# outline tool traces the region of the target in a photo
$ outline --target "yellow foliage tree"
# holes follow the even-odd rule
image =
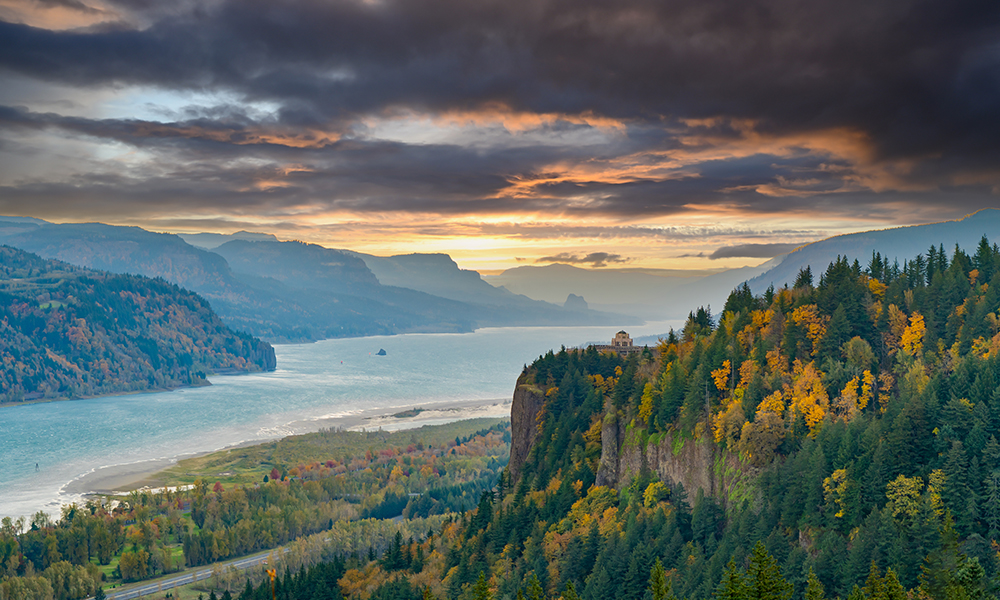
[[[944,515],[944,504],[941,495],[941,493],[945,486],[946,478],[943,470],[939,469],[934,469],[929,475],[928,489],[933,510],[939,516]]]
[[[792,322],[803,329],[807,338],[812,342],[812,355],[815,355],[819,349],[820,343],[826,332],[826,327],[829,317],[820,314],[818,306],[813,304],[798,307],[792,311],[790,317]]]
[[[873,296],[880,299],[883,298],[885,292],[887,288],[887,286],[875,278],[871,278],[868,282],[868,287]]]
[[[907,326],[907,317],[896,305],[890,304],[887,310],[887,318],[888,330],[884,335],[886,345],[891,353],[899,349],[900,345],[900,341]]]
[[[643,425],[649,425],[650,418],[652,414],[654,398],[654,389],[651,382],[647,382],[642,393],[639,411],[639,419]]]
[[[789,408],[792,418],[802,415],[809,429],[811,435],[815,435],[819,423],[823,420],[829,409],[829,397],[821,381],[822,374],[815,366],[813,362],[804,363],[797,359],[793,365],[792,383],[785,395],[789,401]]]
[[[643,494],[644,504],[647,508],[652,507],[659,503],[662,500],[666,499],[669,494],[669,488],[663,483],[659,481],[655,481],[647,486]]]
[[[891,395],[892,389],[895,384],[895,378],[889,373],[884,372],[880,373],[878,378],[879,382],[878,399],[882,414],[886,411]]]
[[[785,408],[780,391],[776,391],[762,400],[758,406],[754,421],[743,424],[739,441],[740,452],[757,466],[769,463],[774,453],[784,438],[784,425],[783,414]]]
[[[834,516],[841,519],[844,515],[847,507],[848,487],[851,483],[847,476],[847,469],[837,469],[828,477],[824,479],[823,485],[826,501],[836,505],[838,509]]]
[[[896,479],[887,484],[886,494],[893,517],[902,517],[907,520],[912,520],[918,517],[920,510],[920,498],[924,480],[918,477],[909,478],[901,474]]]
[[[926,328],[923,316],[915,312],[909,317],[909,324],[905,329],[900,339],[900,349],[905,353],[911,355],[916,355],[921,351]]]
[[[874,396],[875,377],[869,370],[865,370],[862,375],[861,388],[861,394],[859,398],[859,408],[862,410],[873,400]]]
[[[711,374],[717,388],[721,391],[725,391],[728,386],[728,382],[732,366],[729,360],[725,360],[720,368],[712,371]]]
[[[873,398],[874,376],[866,369],[861,376],[856,376],[849,381],[841,392],[837,402],[840,416],[846,420],[851,420],[866,407]]]
[[[843,419],[850,421],[859,411],[858,406],[859,393],[858,395],[859,377],[854,377],[846,384],[837,400],[838,412]]]

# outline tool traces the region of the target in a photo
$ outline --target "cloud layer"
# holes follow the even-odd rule
[[[346,215],[420,215],[481,223],[540,221],[607,231],[619,226],[691,218],[714,224],[783,218],[888,223],[957,216],[996,203],[1000,183],[1000,4],[986,0],[823,0],[805,3],[788,0],[485,0],[221,0],[154,4],[145,0],[9,1],[0,18],[0,116],[0,212],[42,211],[42,216],[109,218],[124,213],[140,218],[320,220]],[[773,244],[740,240],[711,254],[711,258],[773,256]]]
[[[583,256],[581,256],[570,253],[561,253],[551,256],[541,257],[534,262],[539,263],[553,263],[580,264],[589,265],[595,268],[605,267],[609,264],[628,263],[631,259],[620,255],[606,252],[594,252]]]

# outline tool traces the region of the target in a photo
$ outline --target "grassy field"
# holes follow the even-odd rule
[[[440,446],[505,420],[498,418],[478,418],[393,432],[375,431],[364,432],[344,431],[324,431],[288,437],[278,440],[250,446],[234,448],[187,459],[145,480],[141,484],[153,487],[191,484],[200,479],[210,483],[218,482],[227,487],[234,484],[246,485],[262,481],[264,476],[274,468],[287,468],[300,464],[333,459],[341,461],[351,457],[362,456],[368,451],[376,452],[382,449],[419,444],[426,446]]]

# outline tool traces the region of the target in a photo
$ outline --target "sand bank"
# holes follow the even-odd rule
[[[510,399],[450,401],[365,410],[352,413],[326,416],[292,422],[287,427],[295,435],[326,429],[341,429],[357,431],[381,429],[391,431],[416,428],[426,425],[434,425],[475,418],[490,417],[509,417],[511,405]],[[182,454],[174,457],[101,467],[70,482],[60,492],[73,495],[125,494],[133,490],[142,488],[144,483],[160,472],[174,465],[180,460],[212,453],[210,452]],[[272,441],[269,439],[259,439],[216,449],[212,452],[233,448],[250,446]]]

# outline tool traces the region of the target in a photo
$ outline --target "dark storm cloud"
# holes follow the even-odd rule
[[[813,180],[810,189],[843,185],[809,155],[773,166],[774,157],[759,156],[703,163],[697,176],[617,182],[585,177],[557,183],[544,182],[554,174],[536,171],[537,165],[559,160],[592,163],[595,147],[530,146],[486,148],[474,151],[452,144],[414,144],[366,139],[344,138],[301,148],[268,139],[267,127],[241,118],[197,119],[168,123],[115,119],[88,119],[0,106],[0,149],[23,155],[34,151],[2,133],[45,131],[130,144],[152,155],[152,165],[141,175],[119,173],[112,164],[107,171],[80,172],[63,181],[53,172],[47,182],[9,184],[0,191],[0,209],[6,212],[47,210],[67,218],[75,216],[59,210],[60,198],[83,202],[104,219],[121,213],[121,206],[151,214],[167,209],[190,212],[210,207],[239,213],[294,214],[297,206],[318,213],[334,210],[433,213],[445,215],[489,215],[534,212],[569,216],[603,214],[615,217],[655,216],[692,212],[691,206],[722,205],[746,214],[777,212],[817,212],[886,221],[898,218],[899,203],[940,209],[940,197],[948,198],[946,206],[959,216],[992,201],[989,191],[957,189],[925,196],[896,192],[862,192],[805,197],[761,195],[757,188],[806,176]],[[476,232],[532,239],[565,237],[690,239],[712,234],[695,228],[662,228],[581,226],[539,227],[522,224],[491,224]],[[800,239],[819,238],[818,232],[736,230],[729,233],[745,237],[782,235]],[[543,181],[528,194],[508,194],[512,181],[534,181]]]
[[[790,252],[802,244],[774,243],[766,244],[745,244],[723,247],[714,251],[708,258],[714,260],[725,258],[770,258]]]
[[[724,117],[755,120],[760,131],[775,133],[844,127],[867,133],[878,158],[937,156],[976,159],[979,167],[996,160],[1000,146],[1000,53],[996,50],[1000,4],[993,0],[925,1],[826,0],[806,3],[790,0],[599,0],[513,1],[415,0],[337,1],[226,0],[158,19],[147,29],[97,32],[54,32],[8,23],[0,24],[0,65],[23,73],[81,85],[136,83],[192,89],[219,86],[259,99],[279,101],[283,119],[301,124],[402,106],[433,111],[474,109],[500,102],[518,110],[577,114],[587,111],[616,118],[646,120]],[[143,3],[119,3],[140,14],[153,8]]]
[[[588,264],[596,268],[603,267],[610,263],[628,263],[631,259],[617,254],[613,254],[605,252],[595,252],[582,256],[577,255],[570,253],[560,253],[556,255],[539,258],[534,262],[542,263]]]
[[[113,0],[117,20],[88,29],[55,31],[0,21],[0,69],[82,88],[141,85],[163,90],[224,91],[228,99],[218,105],[162,110],[164,122],[71,116],[0,106],[0,150],[13,153],[38,151],[12,134],[51,132],[136,146],[156,158],[146,175],[96,172],[8,185],[0,193],[0,209],[56,204],[60,194],[89,199],[112,215],[116,207],[137,201],[189,210],[205,206],[280,214],[300,206],[315,210],[431,212],[448,215],[534,212],[564,216],[663,217],[716,207],[734,214],[833,214],[873,220],[898,220],[903,204],[958,216],[997,201],[1000,157],[1000,4],[993,0],[794,1],[790,0],[557,0],[553,1],[377,0],[231,0],[165,3],[148,0]],[[455,114],[556,115],[532,127],[547,143],[464,145],[458,142],[410,143],[370,139],[367,121],[411,112],[436,116]],[[617,120],[621,131],[598,142],[554,142],[587,129],[582,116]],[[247,107],[249,102],[266,102],[275,111],[264,115]],[[86,9],[78,0],[48,0],[47,4]],[[762,140],[759,151],[739,151],[754,140]],[[565,235],[531,230],[523,235]]]

